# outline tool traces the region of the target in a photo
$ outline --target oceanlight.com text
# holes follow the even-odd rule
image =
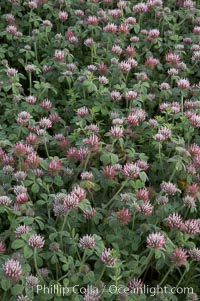
[[[36,289],[36,293],[39,295],[40,294],[56,295],[61,296],[65,296],[73,294],[80,294],[84,295],[86,293],[92,293],[90,294],[97,293],[95,294],[103,295],[105,292],[113,295],[117,295],[128,294],[126,295],[143,294],[153,296],[157,295],[158,294],[175,294],[179,295],[193,293],[193,288],[191,287],[168,287],[166,286],[162,287],[158,286],[152,287],[145,285],[141,288],[136,288],[131,290],[127,287],[126,286],[122,286],[110,285],[111,286],[104,285],[104,287],[100,289],[100,288],[90,285],[86,287],[82,287],[79,285],[75,285],[72,287],[63,286],[55,284],[50,286],[42,285],[38,285]]]

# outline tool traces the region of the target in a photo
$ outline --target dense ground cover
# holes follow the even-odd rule
[[[88,301],[111,300],[197,300],[199,295],[200,259],[199,239],[200,225],[199,213],[200,153],[199,139],[200,115],[200,12],[199,1],[183,0],[150,0],[146,2],[105,0],[56,0],[37,0],[31,1],[9,0],[1,3],[0,43],[0,194],[0,298],[5,301],[56,300]],[[168,290],[155,294],[154,289],[158,285]],[[69,291],[67,296],[61,298],[63,286]],[[43,285],[52,290],[43,294]],[[176,295],[170,291],[172,287],[179,290]],[[186,287],[194,289],[188,293]],[[56,284],[60,285],[60,289],[56,289]]]

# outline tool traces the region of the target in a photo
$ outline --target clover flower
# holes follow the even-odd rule
[[[113,255],[113,253],[112,255],[113,250],[109,248],[105,248],[101,254],[100,258],[103,264],[111,266],[114,266],[116,260]]]
[[[45,243],[45,241],[43,237],[40,235],[34,234],[32,235],[31,235],[28,241],[28,245],[34,248],[39,249],[43,248]]]
[[[118,222],[122,225],[125,225],[129,223],[131,219],[131,216],[129,210],[125,208],[124,208],[120,210],[115,214],[117,214],[117,218]]]
[[[88,234],[80,238],[79,242],[80,246],[84,248],[85,249],[92,249],[95,245],[96,243],[94,237],[90,234],[89,236]]]
[[[3,271],[5,276],[11,280],[13,280],[18,281],[20,278],[22,274],[22,268],[20,262],[16,260],[12,259],[8,259],[3,266]]]
[[[169,195],[175,195],[177,191],[177,187],[176,184],[170,183],[172,182],[167,182],[163,181],[160,186],[163,192],[164,192]]]
[[[159,232],[155,232],[157,233],[150,233],[148,236],[146,241],[148,246],[152,248],[153,248],[157,249],[162,248],[166,241],[164,235],[163,235]]]
[[[171,256],[171,260],[174,265],[177,266],[181,266],[186,264],[187,262],[187,260],[188,256],[186,251],[182,249],[178,248],[174,250]]]
[[[16,227],[14,232],[16,237],[19,238],[22,236],[20,235],[27,234],[29,231],[29,226],[24,224],[25,225],[20,225]]]
[[[196,261],[200,261],[200,249],[198,248],[192,248],[194,249],[190,249],[188,252],[190,258],[192,258],[192,260]]]

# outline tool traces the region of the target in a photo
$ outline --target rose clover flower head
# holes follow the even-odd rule
[[[94,237],[90,234],[89,236],[88,234],[80,238],[79,243],[82,248],[87,249],[92,249],[95,245],[96,243]]]
[[[159,249],[162,248],[166,241],[164,235],[163,235],[159,232],[155,232],[157,233],[150,233],[148,236],[146,241],[148,246],[155,249]]]
[[[34,248],[35,249],[40,249],[44,247],[45,241],[43,237],[40,235],[34,234],[32,235],[31,235],[28,241],[28,245]]]
[[[22,269],[21,265],[19,261],[12,259],[8,259],[10,260],[7,260],[5,264],[3,266],[3,271],[6,277],[10,279],[11,280],[13,280],[18,281],[20,278],[22,274]]]

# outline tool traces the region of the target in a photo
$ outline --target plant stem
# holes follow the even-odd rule
[[[68,211],[65,216],[61,227],[60,240],[61,247],[63,250],[63,233],[65,226],[65,225],[67,221],[68,215]]]
[[[58,263],[56,261],[56,279],[58,282]]]
[[[86,250],[85,248],[83,255],[82,260],[80,264],[78,275],[78,279],[80,275],[83,267],[86,260]]]
[[[19,140],[21,135],[22,130],[22,126],[20,126],[18,131],[18,135],[17,140]]]
[[[109,51],[110,41],[108,37],[107,43],[107,47],[106,48],[108,54]]]
[[[30,71],[29,74],[29,88],[30,94],[31,96],[32,86],[32,75]]]
[[[165,275],[161,281],[159,285],[160,286],[164,283],[171,271],[172,271],[173,267],[171,267]]]
[[[93,47],[91,47],[91,64],[93,64]]]
[[[181,114],[183,117],[183,110],[184,106],[183,99],[183,95],[181,95]]]
[[[79,267],[80,273],[85,262],[86,254],[86,250],[84,250],[84,251],[81,263],[80,268]]]
[[[170,177],[169,182],[171,182],[176,172],[176,164],[175,167]]]
[[[46,29],[46,39],[48,46],[50,43],[48,36],[48,31]]]
[[[133,105],[133,100],[130,100],[129,108],[129,112],[131,112]]]
[[[38,59],[37,48],[37,43],[35,41],[34,45],[35,57],[35,58],[38,63]]]
[[[143,267],[141,274],[141,276],[146,269],[148,265],[151,260],[153,255],[154,255],[154,251],[152,248],[149,253],[149,254],[146,259],[143,263],[141,267],[142,269]]]
[[[129,75],[129,72],[128,72],[125,78],[125,82],[127,86],[127,84]],[[127,106],[128,108],[128,105]]]
[[[110,200],[104,207],[104,209],[108,207],[112,202],[115,198],[122,190],[127,183],[128,181],[128,179],[124,181],[121,186],[118,190]]]
[[[95,203],[94,198],[92,193],[88,188],[88,191],[91,197],[92,202],[95,208]]]
[[[37,248],[34,248],[33,256],[34,258],[34,264],[36,272],[40,280],[43,282],[43,279],[39,271],[37,264]]]
[[[179,28],[181,24],[182,25],[185,21],[185,19],[184,19],[178,24]]]
[[[68,276],[68,273],[62,276],[62,277],[57,280],[57,282],[59,282],[67,276]]]
[[[86,160],[84,166],[83,172],[85,172],[85,171],[87,167],[88,162],[90,157],[90,153],[89,153],[86,158]]]
[[[32,16],[32,10],[31,8],[29,15],[29,35],[31,35],[32,25],[31,26]]]
[[[190,142],[193,136],[194,128],[190,126],[188,131],[189,131],[187,142],[187,145],[189,148]]]
[[[78,252],[78,247],[76,247],[76,252],[78,256],[79,261],[81,261],[81,257],[79,251]]]
[[[184,216],[184,219],[186,219],[188,215],[190,208],[188,207]]]
[[[135,214],[134,212],[132,219],[132,231],[133,231],[135,223]]]
[[[46,137],[44,137],[44,144],[47,157],[49,158],[49,154],[46,140]]]
[[[114,147],[116,140],[114,139],[111,146],[112,151],[114,151]]]
[[[122,7],[120,8],[121,12],[121,17],[123,22],[125,22],[124,12]]]
[[[70,235],[71,235],[71,227],[69,222],[67,220],[67,224]]]
[[[139,23],[140,29],[141,31],[142,19],[142,13],[140,13],[139,19]]]
[[[162,172],[163,172],[163,164],[161,156],[161,150],[162,146],[160,142],[158,144],[158,151],[160,163]]]
[[[104,266],[100,275],[98,279],[99,282],[102,278],[106,269],[106,266]]]
[[[177,213],[183,209],[184,207],[185,209],[185,205],[181,205],[183,206],[179,206],[181,207],[177,209]]]

